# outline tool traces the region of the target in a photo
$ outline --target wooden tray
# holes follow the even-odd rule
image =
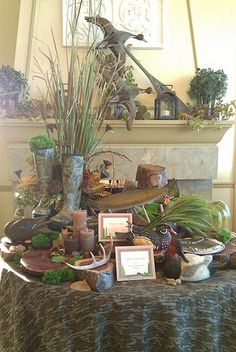
[[[27,252],[23,253],[20,263],[23,269],[31,275],[37,277],[39,277],[43,275],[43,273],[51,269],[56,270],[63,268],[68,267],[66,264],[62,263],[52,263],[51,260],[50,254],[48,250],[34,250]],[[71,256],[66,255],[67,258],[71,258]]]

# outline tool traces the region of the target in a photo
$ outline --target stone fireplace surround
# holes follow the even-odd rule
[[[147,120],[145,121],[135,121],[133,128],[131,132],[127,131],[123,121],[109,121],[114,133],[106,133],[106,139],[103,149],[117,152],[127,157],[132,161],[109,154],[102,154],[91,161],[91,166],[95,167],[104,159],[111,159],[115,165],[113,175],[111,170],[111,175],[113,179],[135,179],[137,166],[144,163],[157,164],[166,167],[169,179],[174,178],[177,180],[180,192],[191,193],[200,193],[206,195],[210,200],[212,195],[212,182],[217,176],[217,171],[218,155],[217,144],[222,138],[224,134],[232,125],[233,121],[225,121],[221,123],[222,129],[215,130],[212,126],[207,127],[199,133],[194,132],[188,128],[186,121],[178,121],[180,120],[168,121]],[[27,141],[31,136],[46,132],[43,123],[24,121],[4,121],[0,123],[0,135],[6,142],[8,146],[8,161],[10,172],[10,178],[13,182],[17,180],[14,172],[18,169],[23,169],[23,175],[29,174],[30,170],[25,163],[25,159],[29,154],[29,149]]]

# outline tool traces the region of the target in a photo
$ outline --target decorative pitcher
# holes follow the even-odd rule
[[[34,209],[32,213],[33,217],[44,216],[50,217],[52,214],[52,210],[51,206],[45,204],[44,200],[45,196],[49,196],[51,183],[52,181],[53,170],[54,148],[48,149],[39,149],[34,155],[34,161],[36,169],[37,176],[41,198],[38,205]]]
[[[83,180],[84,158],[78,155],[72,155],[64,154],[62,157],[62,174],[63,196],[63,205],[61,209],[58,214],[51,218],[52,220],[63,223],[68,225],[72,223],[72,211],[80,209],[81,191],[80,187]]]

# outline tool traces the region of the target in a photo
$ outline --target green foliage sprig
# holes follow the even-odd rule
[[[216,128],[220,127],[220,123],[225,120],[229,119],[235,115],[236,103],[234,100],[229,103],[223,103],[222,101],[218,101],[210,111],[208,105],[203,105],[189,106],[189,113],[182,113],[179,117],[180,119],[188,121],[188,124],[191,129],[199,133],[204,127],[212,125],[216,127]]]
[[[28,142],[30,149],[30,150],[32,153],[36,153],[38,151],[36,150],[49,149],[54,147],[54,142],[48,135],[44,134],[39,134],[41,135],[34,136],[30,138]]]
[[[15,199],[15,202],[16,208],[23,209],[28,206],[30,206],[35,207],[38,202],[36,194],[33,190],[32,187],[25,187],[17,189],[17,193],[18,193]]]

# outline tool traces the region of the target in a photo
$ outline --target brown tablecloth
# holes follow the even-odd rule
[[[37,282],[27,282],[13,272],[3,269],[0,287],[0,352],[7,352],[129,352],[232,352],[236,352],[236,271],[219,271],[211,278],[200,283],[187,283],[175,287],[169,286],[157,280],[148,281],[116,282],[113,288],[103,293],[92,292],[88,293],[75,291],[66,286],[52,286]]]

